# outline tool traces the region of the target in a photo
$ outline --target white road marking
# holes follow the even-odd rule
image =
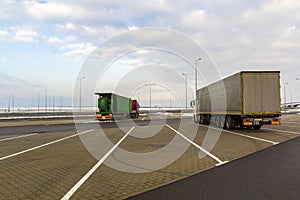
[[[67,200],[71,198],[71,197],[84,183],[101,165],[107,158],[118,146],[130,133],[135,127],[134,125],[118,142],[93,166],[88,172],[88,173],[83,176],[61,199],[62,200]]]
[[[224,164],[228,162],[229,161],[223,161],[216,156],[211,153],[200,146],[188,138],[172,127],[167,124],[165,124],[166,126],[182,137],[197,148],[206,154],[213,159],[219,163],[215,164],[218,166]]]
[[[280,144],[278,143],[280,142],[275,142],[273,141],[260,138],[247,135],[234,132],[233,131],[223,130],[225,132],[230,133],[236,135],[237,135],[248,138],[264,142],[270,143],[274,145]]]
[[[144,117],[140,120],[144,121],[145,119],[145,117]]]
[[[244,137],[260,141],[270,143],[274,145],[280,144],[278,143],[280,142],[275,142],[273,141],[260,138],[247,135],[238,133],[232,131],[224,130],[226,129],[221,129],[213,127],[209,127],[210,128],[218,130],[221,130],[228,133],[236,135],[243,137]],[[203,127],[207,127],[209,126],[207,126],[200,124],[196,124]],[[193,123],[192,121],[191,123]]]
[[[20,138],[32,136],[37,134],[38,133],[34,133],[30,134],[23,135],[12,137],[1,139],[0,142],[2,141],[6,141]]]
[[[0,161],[16,156],[24,153],[38,149],[55,143],[60,142],[67,139],[80,135],[93,131],[95,129],[90,129],[92,130],[89,130],[79,133],[69,136],[56,140],[52,141],[48,143],[43,144],[38,146],[27,149],[13,154],[6,156],[0,158]]]
[[[277,129],[266,128],[262,128],[263,130],[267,130],[281,132],[289,133],[293,134],[300,135],[300,132],[288,131]]]

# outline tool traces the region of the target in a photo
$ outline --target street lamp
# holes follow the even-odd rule
[[[79,101],[80,113],[81,111],[81,83],[82,79],[86,78],[84,77],[80,77],[82,78],[77,78],[77,81],[78,79],[80,83],[79,87],[80,85],[79,92]]]
[[[10,113],[10,108],[11,100],[12,98],[12,112],[14,112],[14,96],[12,93],[9,98],[8,112],[9,111]]]
[[[172,92],[170,95],[170,108],[172,108],[171,99],[171,98],[173,94]]]
[[[195,62],[195,93],[196,94],[197,89],[197,72],[198,74],[197,66],[197,62],[201,60],[203,58],[199,57]],[[197,96],[195,95],[195,97]]]
[[[284,83],[284,109],[286,113],[286,87],[285,86],[289,83]]]
[[[149,86],[150,88],[150,104],[149,111],[149,115],[150,117],[151,109],[151,92],[152,94],[151,87],[153,85],[157,85],[154,83],[150,83],[152,84],[147,84],[144,86]]]
[[[45,90],[45,111],[47,114],[47,90],[45,88],[44,92]]]
[[[182,73],[182,74],[185,78],[185,100],[186,102],[185,101],[186,105],[186,112],[187,110],[187,74],[186,73]]]
[[[37,101],[38,105],[38,112],[39,114],[40,101],[40,93],[38,91],[38,103]]]

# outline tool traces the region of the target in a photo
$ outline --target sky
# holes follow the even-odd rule
[[[300,101],[300,80],[296,80],[300,75],[299,61],[300,49],[300,1],[294,0],[266,0],[262,1],[230,0],[211,1],[207,0],[188,0],[184,1],[174,0],[133,1],[115,0],[81,0],[65,1],[47,0],[33,1],[5,0],[0,2],[0,108],[11,106],[13,98],[15,106],[37,106],[39,97],[41,106],[45,104],[45,98],[47,94],[48,106],[52,104],[59,105],[62,98],[62,105],[68,106],[79,102],[73,98],[78,97],[79,81],[82,85],[82,105],[94,105],[91,99],[95,100],[94,92],[111,91],[118,92],[125,96],[129,96],[139,99],[143,106],[149,104],[149,92],[150,86],[154,105],[185,104],[185,77],[182,73],[187,74],[187,84],[188,102],[193,98],[194,81],[193,59],[197,60],[197,56],[187,62],[178,55],[174,55],[171,51],[147,48],[136,49],[121,55],[123,49],[130,50],[133,45],[145,47],[162,46],[172,49],[185,48],[182,35],[202,47],[203,51],[189,53],[194,55],[198,53],[203,59],[197,63],[201,66],[205,63],[213,64],[218,72],[214,77],[215,81],[233,74],[242,70],[281,70],[282,101]],[[94,52],[103,59],[111,59],[113,54],[115,59],[107,66],[99,66],[102,70],[92,68],[98,73],[98,79],[94,77],[91,71],[85,74],[85,66]],[[138,35],[131,31],[142,30],[150,27],[170,31],[172,38],[146,30]],[[198,88],[211,82],[199,77]],[[126,35],[126,39],[118,42],[118,37],[124,39]]]

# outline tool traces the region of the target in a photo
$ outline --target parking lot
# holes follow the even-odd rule
[[[282,115],[282,124],[278,126],[263,126],[261,130],[236,129],[232,130],[222,130],[212,127],[194,124],[191,120],[178,120],[171,123],[165,122],[132,127],[128,126],[121,129],[117,127],[102,128],[105,134],[118,149],[113,149],[106,147],[98,147],[103,149],[103,154],[99,155],[98,159],[91,155],[82,142],[80,138],[96,134],[99,130],[95,127],[77,132],[76,130],[49,132],[46,124],[43,133],[37,132],[22,134],[0,134],[0,167],[1,171],[0,178],[0,199],[7,199],[124,199],[150,190],[216,167],[222,167],[229,162],[292,139],[300,136],[300,114]],[[189,146],[175,161],[168,165],[153,171],[152,165],[157,166],[167,158],[173,156],[174,151],[166,151],[159,157],[149,161],[149,169],[142,169],[137,166],[134,159],[120,161],[120,149],[140,154],[157,151],[170,143],[175,137],[179,138],[178,149],[182,143]],[[106,166],[106,161],[116,163],[125,168],[131,169],[135,167],[138,173],[131,173],[127,170],[122,171]],[[211,150],[206,148],[207,134],[215,135],[217,139]],[[157,134],[146,138],[141,137],[155,129],[159,130]],[[194,137],[190,134],[197,131]],[[26,123],[19,126],[26,127]],[[160,119],[159,115],[156,120]]]

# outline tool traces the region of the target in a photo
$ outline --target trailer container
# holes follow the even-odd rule
[[[137,100],[131,100],[130,98],[119,95],[112,93],[94,93],[99,96],[98,99],[98,110],[96,113],[96,119],[101,120],[107,120],[122,119],[130,117],[134,118],[138,118],[139,114],[139,108]]]
[[[231,129],[237,126],[258,129],[260,129],[263,124],[279,125],[281,112],[280,103],[280,71],[242,71],[222,80],[218,81],[196,91],[196,111],[194,116],[194,120],[199,123],[204,124],[212,123],[218,125],[217,126]],[[212,111],[212,99],[214,108]]]

